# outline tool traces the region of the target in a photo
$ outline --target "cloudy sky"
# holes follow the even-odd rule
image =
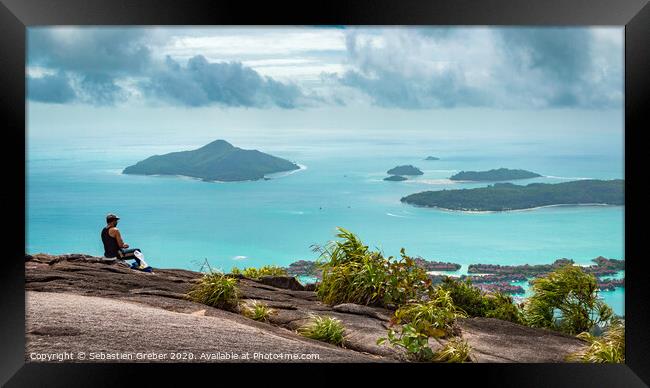
[[[125,28],[45,27],[28,29],[27,79],[30,120],[35,130],[46,123],[55,125],[53,118],[112,116],[114,112],[163,112],[180,116],[198,113],[227,116],[229,111],[256,116],[262,121],[274,121],[267,118],[320,116],[325,122],[332,112],[379,126],[395,113],[414,123],[427,115],[464,115],[468,110],[485,115],[502,112],[510,117],[545,114],[549,123],[593,121],[595,126],[615,123],[615,130],[622,131],[623,85],[623,28],[603,28],[374,27],[194,28]]]

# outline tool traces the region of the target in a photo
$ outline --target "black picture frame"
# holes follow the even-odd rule
[[[556,0],[534,1],[512,0],[446,0],[442,1],[406,0],[277,2],[209,1],[184,2],[168,0],[149,1],[145,0],[2,0],[0,7],[0,98],[3,121],[3,143],[4,189],[2,195],[4,224],[10,228],[2,234],[4,252],[0,273],[0,382],[9,386],[65,386],[115,385],[144,378],[150,386],[155,380],[164,385],[185,385],[190,377],[204,377],[216,384],[229,375],[242,382],[262,384],[270,382],[300,384],[330,380],[348,383],[354,378],[369,384],[386,382],[388,378],[397,378],[405,385],[417,378],[428,384],[442,383],[442,374],[456,382],[508,386],[572,386],[633,387],[650,385],[650,323],[648,259],[642,256],[644,230],[639,226],[643,216],[641,208],[647,198],[641,188],[643,134],[649,127],[647,117],[650,106],[650,6],[646,0]],[[25,158],[26,119],[25,114],[25,61],[26,27],[43,25],[309,25],[313,24],[358,25],[592,25],[625,26],[625,176],[626,180],[625,235],[626,267],[626,363],[622,365],[566,364],[510,364],[456,365],[424,364],[372,365],[363,364],[337,365],[304,364],[288,365],[104,364],[55,364],[25,363],[24,248],[17,242],[25,240],[25,165],[19,158]],[[293,373],[302,373],[299,381]]]

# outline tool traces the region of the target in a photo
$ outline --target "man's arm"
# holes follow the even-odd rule
[[[118,245],[119,246],[123,248],[128,248],[128,244],[124,243],[124,242],[122,239],[121,234],[118,228],[116,227],[115,227],[110,230],[114,233],[114,234],[112,237],[116,238]],[[110,233],[110,231],[109,230],[109,235]]]

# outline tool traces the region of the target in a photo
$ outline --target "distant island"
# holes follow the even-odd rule
[[[423,160],[429,161],[433,161],[440,160],[440,158],[432,156],[428,156]]]
[[[418,168],[411,165],[401,165],[403,166],[398,166],[387,171],[388,174],[393,175],[423,175],[423,172],[419,169]]]
[[[385,181],[404,181],[408,179],[408,178],[405,177],[400,175],[392,175],[383,179]]]
[[[452,210],[471,211],[503,211],[536,208],[537,207],[557,205],[583,205],[592,204],[615,205],[624,205],[624,180],[618,179],[614,180],[588,180],[574,181],[554,184],[538,183],[532,183],[525,186],[508,183],[496,183],[487,187],[455,190],[428,191],[412,194],[401,198],[401,202],[417,206],[434,207]]]
[[[494,169],[487,171],[462,171],[450,177],[449,180],[462,181],[503,181],[541,177],[542,175],[529,171],[517,169],[498,168],[500,169]]]
[[[155,175],[178,175],[199,178],[205,181],[221,181],[225,182],[236,181],[256,180],[263,179],[266,174],[296,170],[301,168],[293,162],[254,150],[246,150],[236,147],[224,140],[216,140],[198,149],[187,151],[174,152],[162,155],[155,155],[150,157],[124,169],[122,174]]]

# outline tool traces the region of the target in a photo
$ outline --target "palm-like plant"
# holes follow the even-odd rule
[[[524,307],[524,314],[527,324],[533,327],[544,327],[575,335],[582,332],[591,330],[595,325],[601,325],[608,322],[613,316],[613,310],[598,298],[598,290],[596,278],[592,275],[585,272],[578,266],[566,265],[551,273],[532,282],[533,295],[529,298]]]
[[[317,290],[318,297],[325,303],[331,304],[344,303],[354,303],[368,305],[400,305],[427,293],[431,283],[427,276],[425,271],[417,266],[414,260],[407,256],[402,248],[401,259],[396,261],[391,257],[386,258],[379,252],[369,250],[356,235],[342,228],[338,228],[339,232],[336,236],[343,240],[329,242],[323,247],[317,247],[313,250],[322,253],[317,263],[322,270],[322,280]]]

